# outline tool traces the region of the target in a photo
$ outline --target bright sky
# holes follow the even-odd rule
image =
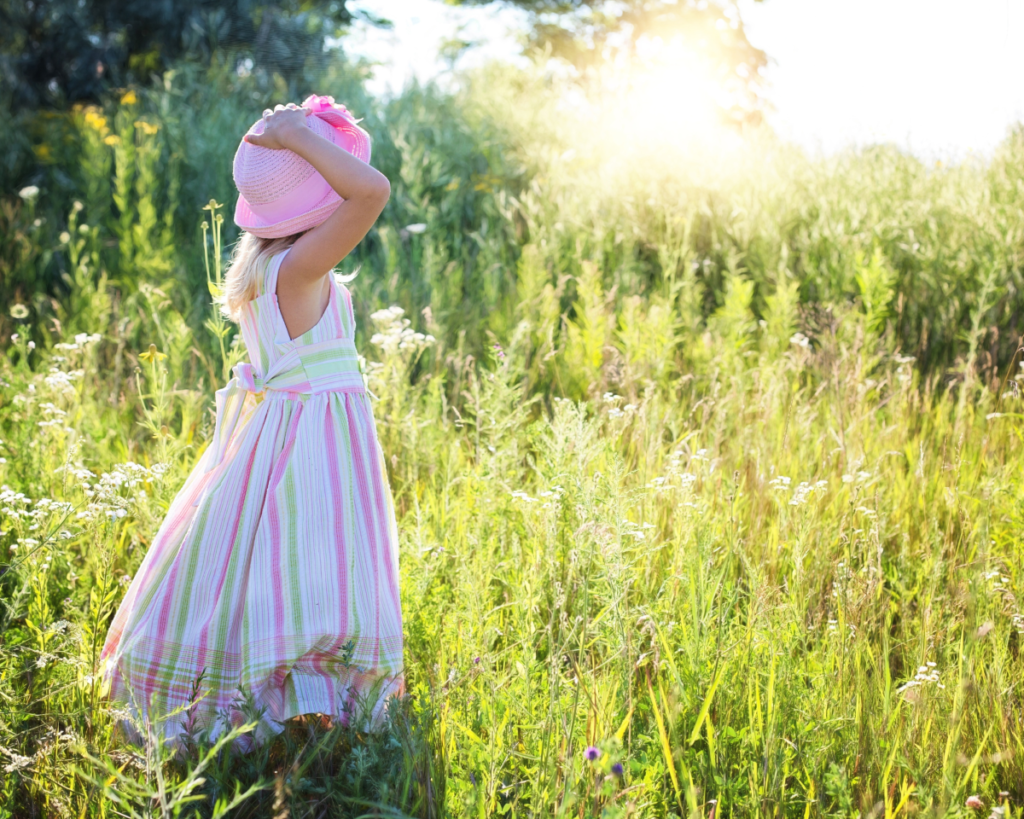
[[[1024,0],[764,0],[739,0],[750,41],[765,50],[773,61],[768,70],[769,97],[776,110],[769,119],[781,134],[815,151],[831,152],[846,145],[880,141],[893,142],[925,157],[959,158],[971,151],[987,153],[1004,138],[1008,126],[1024,117]],[[397,91],[412,74],[422,79],[442,75],[447,67],[437,56],[437,47],[444,38],[455,36],[482,43],[465,54],[460,66],[492,58],[515,59],[518,51],[514,33],[524,18],[513,10],[494,8],[455,8],[435,0],[360,0],[353,4],[394,20],[393,31],[357,31],[346,43],[346,49],[382,62],[376,71],[373,92]]]

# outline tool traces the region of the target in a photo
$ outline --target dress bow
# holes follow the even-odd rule
[[[252,364],[248,362],[242,362],[233,366],[233,371],[242,389],[245,391],[256,393],[263,392],[265,388],[264,380]]]
[[[216,421],[212,444],[212,458],[205,471],[209,472],[223,460],[227,446],[239,421],[247,393],[259,393],[265,390],[264,379],[250,362],[241,362],[233,367],[234,376],[221,389],[216,391]]]

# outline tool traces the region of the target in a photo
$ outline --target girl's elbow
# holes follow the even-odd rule
[[[379,174],[373,185],[372,194],[374,199],[379,202],[382,208],[386,204],[390,197],[391,189],[390,182],[383,174]]]

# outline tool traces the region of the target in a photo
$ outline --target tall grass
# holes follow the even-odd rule
[[[1020,133],[990,162],[936,170],[885,147],[816,162],[770,140],[732,153],[729,165],[637,163],[589,137],[539,82],[490,71],[453,97],[416,87],[374,114],[388,135],[378,155],[393,179],[394,201],[353,265],[362,349],[399,518],[408,698],[394,706],[387,731],[373,736],[305,721],[249,756],[195,737],[182,757],[124,744],[95,674],[104,628],[174,494],[212,432],[209,396],[237,348],[221,347],[209,317],[199,208],[225,184],[224,170],[201,199],[186,170],[172,187],[173,141],[161,116],[183,116],[167,86],[112,104],[91,156],[77,207],[51,190],[4,206],[22,307],[7,314],[16,336],[0,356],[0,543],[3,641],[0,645],[0,816],[287,815],[830,816],[975,815],[969,796],[995,815],[1015,816],[1024,797],[1021,633],[1021,418],[1016,316],[1020,270]]]

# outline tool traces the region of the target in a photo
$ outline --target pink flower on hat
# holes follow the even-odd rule
[[[301,103],[301,107],[310,109],[314,113],[320,113],[325,111],[334,110],[339,111],[345,114],[350,114],[345,106],[340,104],[336,104],[333,96],[312,94]]]

